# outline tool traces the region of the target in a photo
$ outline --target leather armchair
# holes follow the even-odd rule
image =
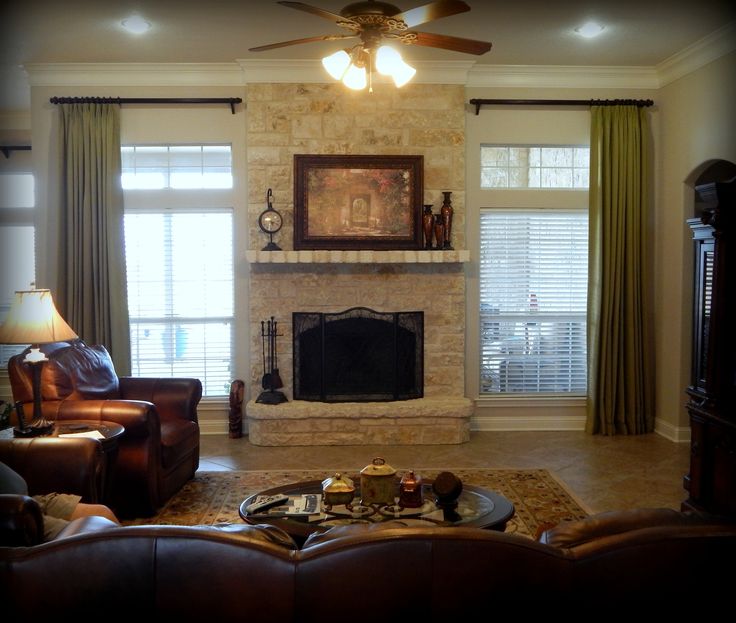
[[[83,438],[0,439],[0,461],[18,473],[26,482],[29,496],[17,494],[0,494],[0,544],[14,546],[31,546],[41,542],[44,534],[42,513],[38,504],[30,495],[60,492],[80,495],[85,503],[97,503],[105,466],[101,445],[96,440]]]
[[[112,487],[110,504],[120,518],[151,516],[195,474],[199,464],[199,431],[197,409],[202,393],[201,381],[191,378],[152,378],[118,377],[108,353],[103,346],[89,346],[80,340],[45,345],[42,349],[49,359],[42,370],[41,383],[44,416],[49,420],[80,419],[117,422],[126,428],[120,440]],[[14,401],[32,402],[31,372],[28,365],[23,363],[25,352],[11,358],[8,367]]]

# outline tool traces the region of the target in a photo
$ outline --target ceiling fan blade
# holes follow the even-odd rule
[[[392,16],[392,18],[403,20],[409,29],[424,23],[470,10],[470,7],[464,2],[460,0],[438,0],[428,4],[417,7]]]
[[[345,35],[332,35],[316,36],[300,39],[287,41],[271,44],[249,48],[249,52],[256,52],[263,51],[299,44],[320,41],[332,41],[358,37],[355,35],[343,34]]]
[[[337,14],[300,2],[278,0],[277,3],[288,7],[306,12],[311,14],[316,15],[337,23],[338,22],[350,21],[349,19]]]
[[[489,51],[493,45],[489,42],[480,41],[438,34],[414,31],[408,31],[402,35],[402,42],[411,45],[416,45],[439,48],[470,54],[480,55]],[[403,39],[407,34],[411,37],[408,41]],[[417,35],[415,39],[412,35]]]

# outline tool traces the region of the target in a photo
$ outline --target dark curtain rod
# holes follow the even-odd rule
[[[51,97],[49,101],[53,104],[86,103],[97,103],[102,104],[109,103],[121,105],[124,104],[226,104],[230,105],[232,114],[235,114],[235,104],[242,103],[242,98],[136,98],[102,97]]]
[[[634,105],[640,107],[649,107],[655,103],[651,100],[620,99],[606,100],[556,100],[552,99],[548,100],[524,99],[470,99],[469,103],[475,106],[475,114],[478,115],[482,105],[490,105],[551,106],[603,106],[626,105]]]

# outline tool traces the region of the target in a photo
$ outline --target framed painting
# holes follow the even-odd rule
[[[345,155],[297,155],[294,159],[294,249],[366,249],[377,250],[422,249],[423,156]]]

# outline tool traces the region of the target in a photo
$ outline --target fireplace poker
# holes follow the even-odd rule
[[[263,373],[262,380],[262,385],[263,389],[269,389],[271,382],[271,374],[266,372],[266,346],[265,348],[266,338],[265,325],[264,321],[261,321],[262,350]]]
[[[276,390],[284,386],[280,377],[277,360],[277,323],[272,316],[273,324],[272,326],[273,330],[272,338],[273,346],[272,350],[273,356],[271,374],[271,388]]]

